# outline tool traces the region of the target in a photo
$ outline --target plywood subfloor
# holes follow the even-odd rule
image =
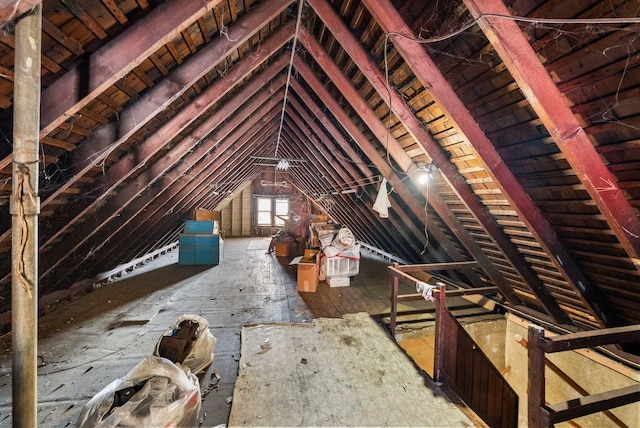
[[[413,364],[367,313],[345,315],[342,319],[317,319],[311,324],[264,324],[243,327],[239,376],[236,382],[229,426],[373,426],[470,427],[474,425],[456,404],[450,401],[430,379],[422,376]]]
[[[398,340],[398,345],[402,347],[418,366],[433,378],[434,374],[435,344],[435,336],[424,336],[420,337]]]

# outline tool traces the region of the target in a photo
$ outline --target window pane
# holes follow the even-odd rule
[[[263,198],[259,198],[257,199],[258,203],[258,211],[271,211],[271,200],[269,199]]]
[[[277,226],[284,226],[285,220],[288,216],[289,212],[289,199],[275,199],[275,209],[274,224]]]
[[[276,203],[275,208],[276,214],[281,215],[288,215],[289,211],[289,203],[288,199],[276,199]]]
[[[270,212],[258,212],[258,217],[257,222],[258,220],[258,225],[265,226],[270,226],[271,224],[271,217]]]

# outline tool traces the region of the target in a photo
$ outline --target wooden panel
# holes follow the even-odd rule
[[[242,230],[242,199],[237,197],[232,200],[231,204],[231,232],[232,236],[241,236]]]
[[[456,342],[454,346],[448,346],[456,349],[455,355],[449,354],[443,361],[442,367],[446,377],[452,382],[451,386],[465,402],[480,417],[491,427],[516,427],[518,422],[518,396],[506,381],[500,372],[480,349],[471,337],[449,311],[444,311],[442,319],[446,325],[443,330],[449,333],[455,332]]]
[[[241,230],[242,236],[252,236],[252,212],[253,208],[252,204],[253,200],[253,194],[252,196],[251,186],[247,186],[241,193],[242,203],[242,219]]]

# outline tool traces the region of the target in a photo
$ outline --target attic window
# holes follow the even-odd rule
[[[286,218],[289,212],[289,200],[285,198],[275,198],[275,199],[264,197],[257,197],[257,213],[256,217],[258,226],[283,226]]]

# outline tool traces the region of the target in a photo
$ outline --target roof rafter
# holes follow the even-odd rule
[[[414,203],[415,199],[410,193],[392,168],[382,157],[358,128],[351,120],[329,93],[317,77],[303,61],[297,57],[294,61],[294,65],[299,73],[327,107],[331,113],[381,173],[391,184],[402,198],[411,206],[410,200]],[[431,236],[442,245],[453,261],[462,261],[466,259],[449,240],[444,233],[437,228],[432,228],[430,231]],[[419,219],[424,215],[424,208],[419,204],[415,203],[412,208],[423,214],[415,213]],[[470,281],[477,277],[477,275],[469,274]],[[305,44],[304,35],[301,39],[302,43]]]
[[[420,186],[417,175],[411,173],[419,168],[407,154],[399,143],[366,103],[316,40],[305,30],[301,30],[299,37],[303,45],[307,49],[350,104],[359,115],[383,146],[385,143],[390,156],[394,158],[403,171],[422,193],[440,217],[449,227],[452,232],[463,246],[480,265],[484,271],[498,287],[507,300],[512,304],[518,305],[522,303],[507,282],[502,274],[466,230],[439,195],[435,192],[428,192],[424,186]]]
[[[465,4],[474,17],[489,41],[501,58],[522,92],[538,115],[563,154],[602,213],[621,244],[634,263],[636,269],[640,270],[640,219],[638,211],[633,208],[617,184],[615,177],[608,169],[587,135],[549,75],[515,21],[508,19],[485,15],[501,15],[507,17],[511,15],[502,0],[464,0]]]
[[[414,42],[415,36],[388,0],[361,0],[385,33],[399,35],[391,38],[395,47],[414,73],[440,106],[453,120],[477,152],[487,173],[491,175],[520,217],[528,227],[540,245],[546,250],[555,266],[575,292],[579,295],[584,306],[602,327],[615,325],[615,316],[608,308],[596,289],[592,287],[571,256],[569,252],[559,240],[552,227],[518,182],[513,174],[508,168],[491,142],[484,133],[422,46]]]
[[[289,144],[284,150],[290,150],[311,159],[315,165],[320,165],[325,173],[324,180],[328,181],[327,176],[331,178],[332,188],[340,188],[343,183],[363,178],[361,174],[356,173],[354,168],[344,164],[332,156],[327,143],[322,144],[318,138],[312,135],[306,136],[317,150],[309,150],[302,151],[301,147],[309,147],[309,144]],[[407,245],[402,245],[402,241],[395,239],[390,235],[388,226],[370,209],[373,203],[371,199],[366,204],[364,195],[354,202],[351,196],[338,192],[337,197],[341,199],[340,204],[347,208],[354,210],[362,225],[369,224],[365,229],[374,228],[381,232],[390,248],[395,247],[396,251],[402,250],[407,251],[413,246],[412,250],[419,253],[420,249],[411,245],[411,241],[406,239],[406,235],[401,237]],[[298,139],[302,140],[302,129],[306,127],[305,121],[294,112],[288,112],[288,116],[293,124],[288,122],[288,128]],[[346,216],[344,223],[359,225],[354,219]],[[394,219],[390,219],[394,230],[405,230],[398,226]],[[292,175],[298,175],[304,178],[303,173],[296,171],[292,171]],[[317,175],[309,175],[309,180],[316,179]],[[294,101],[290,98],[289,102],[294,105]]]
[[[181,93],[188,89],[190,83],[224,60],[225,55],[237,48],[240,44],[231,43],[221,38],[214,42],[209,48],[201,50],[194,61],[190,60],[153,88],[138,102],[129,107],[119,115],[118,130],[114,129],[115,124],[109,124],[104,126],[90,137],[84,140],[77,150],[71,171],[72,176],[52,194],[40,204],[44,208],[91,170],[113,150],[150,121],[176,97],[175,91]],[[150,147],[150,155],[161,148],[163,144],[195,120],[201,114],[217,102],[236,85],[267,60],[293,36],[293,24],[284,26],[270,37],[251,55],[246,56],[223,77],[217,80],[203,92],[191,103],[165,124],[160,132],[156,132],[143,143],[138,149]],[[102,194],[95,194],[95,198],[102,198],[134,172],[137,165],[132,165],[131,161],[142,163],[141,152],[122,160],[111,168],[96,187],[102,190]],[[50,240],[63,233],[94,204],[99,201],[96,199],[92,202],[86,199],[84,207],[76,204],[75,211],[67,210],[63,215],[58,216],[50,228],[54,234]],[[264,16],[261,9],[256,9],[237,24],[251,29],[233,33],[237,37],[255,33],[255,22]],[[0,236],[0,243],[11,241],[9,229]],[[279,58],[273,64],[286,64],[285,58]],[[209,56],[218,51],[219,56]],[[44,239],[45,246],[49,240]]]
[[[298,103],[295,99],[291,100],[292,105],[296,108],[297,114],[303,114],[307,124],[327,147],[331,153],[344,152],[349,159],[358,159],[362,156],[357,153],[344,135],[332,122],[322,110],[316,104],[299,82],[294,80],[291,85],[302,103]],[[405,196],[405,201],[416,218],[424,218],[424,208],[412,197],[408,197],[410,193],[404,184],[389,167],[389,181],[400,195]],[[356,126],[351,123],[344,128],[349,132],[353,139],[361,142],[358,144],[366,144],[366,138],[358,131]],[[360,170],[363,177],[370,177],[379,174],[373,172],[363,161],[354,163]],[[419,237],[424,234],[424,230],[419,230],[410,222],[404,220],[412,233]],[[337,121],[349,120],[343,111],[331,110]],[[315,125],[310,115],[313,115],[324,128],[328,134]],[[438,250],[438,257],[444,257]],[[337,162],[345,162],[337,158]]]
[[[204,144],[200,144],[197,149],[192,151],[194,146],[192,141],[188,139],[183,140],[168,153],[146,170],[131,183],[121,190],[114,196],[92,217],[92,221],[85,221],[76,228],[77,233],[63,242],[66,254],[53,263],[44,261],[41,276],[45,277],[56,269],[57,278],[67,278],[71,272],[77,269],[79,265],[74,263],[68,263],[61,267],[61,262],[65,260],[81,247],[86,248],[91,245],[89,238],[95,235],[108,224],[108,229],[114,228],[121,222],[126,221],[121,214],[131,203],[135,213],[141,210],[150,202],[140,198],[140,194],[157,180],[162,179],[165,173],[176,176],[180,176],[188,172],[202,168],[202,158],[206,160],[207,156],[212,149],[220,144],[215,150],[219,152],[226,150],[234,144],[237,138],[249,132],[255,132],[274,117],[267,114],[282,100],[275,97],[270,97],[267,102],[257,110],[253,109],[244,109],[244,114],[239,114],[234,117],[234,122],[225,124],[215,137],[209,138]],[[217,157],[211,156],[207,162],[213,162]],[[80,254],[90,254],[90,251],[79,251]],[[169,179],[170,184],[174,181]]]
[[[571,323],[570,319],[548,292],[539,278],[526,262],[513,243],[505,234],[468,185],[445,155],[442,149],[422,125],[395,89],[387,84],[384,74],[380,71],[379,67],[343,22],[326,0],[306,0],[324,23],[387,105],[396,115],[416,142],[420,144],[435,166],[439,168],[444,178],[460,199],[483,227],[488,236],[492,239],[527,283],[548,313],[558,322]]]
[[[301,127],[306,127],[315,135],[314,144],[319,147],[324,146],[327,148],[319,150],[324,156],[327,162],[332,165],[340,165],[355,179],[356,177],[363,178],[371,177],[377,174],[361,162],[357,162],[355,165],[340,158],[337,154],[343,151],[348,152],[340,148],[349,147],[352,156],[356,156],[355,152],[340,134],[338,138],[343,142],[339,146],[334,143],[334,139],[318,126],[313,120],[309,113],[303,105],[295,99],[290,99],[291,104],[295,109],[289,113],[297,125]],[[405,227],[394,227],[394,230],[398,231],[406,242],[414,249],[415,253],[420,253],[422,249],[413,245],[409,235],[403,232],[405,228],[415,236],[421,236],[424,232],[418,227],[406,216],[402,216],[401,219]],[[364,192],[368,197],[367,205],[371,210],[374,199],[369,192]],[[384,223],[376,216],[376,223],[380,224],[382,230],[386,230]],[[356,158],[350,156],[351,160]],[[376,191],[373,195],[377,195]],[[301,90],[299,86],[296,87]]]

